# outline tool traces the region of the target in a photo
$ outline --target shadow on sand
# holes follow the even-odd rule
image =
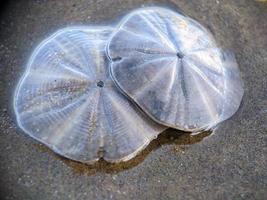
[[[111,173],[117,173],[124,170],[130,169],[138,165],[145,160],[145,159],[150,152],[154,151],[164,145],[168,145],[173,144],[180,146],[193,144],[197,143],[201,141],[206,137],[210,136],[212,132],[210,131],[200,133],[196,135],[192,135],[192,134],[187,132],[179,131],[172,129],[168,129],[160,134],[157,139],[153,140],[142,152],[132,159],[126,162],[116,163],[118,164],[109,163],[103,160],[101,160],[94,164],[90,165],[81,163],[64,158],[53,153],[55,156],[61,160],[67,165],[73,169],[75,173],[88,175],[92,175],[98,172]],[[52,152],[52,151],[45,147],[41,150]]]

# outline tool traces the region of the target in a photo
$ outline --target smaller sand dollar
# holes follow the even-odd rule
[[[14,108],[19,126],[29,135],[34,138],[43,143],[62,156],[78,161],[88,163],[96,162],[100,157],[111,162],[127,161],[133,157],[161,132],[166,128],[155,123],[148,118],[120,92],[111,79],[109,75],[109,61],[106,55],[105,50],[106,43],[114,28],[106,27],[71,27],[60,30],[40,44],[34,52],[29,61],[26,72],[20,82],[15,93]]]
[[[112,36],[107,47],[109,57],[112,61],[111,70],[111,75],[116,84],[152,118],[159,123],[175,128],[187,131],[197,131],[209,129],[213,127],[217,124],[233,115],[239,107],[243,94],[242,80],[235,60],[232,54],[222,52],[217,46],[215,41],[211,34],[201,25],[197,22],[185,16],[165,8],[152,7],[137,10],[127,15]]]

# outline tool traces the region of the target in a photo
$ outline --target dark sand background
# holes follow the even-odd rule
[[[31,200],[58,199],[87,199],[184,199],[267,199],[267,5],[251,0],[173,0],[166,1],[154,0],[25,0],[18,0],[7,3],[0,13],[0,195],[1,199]],[[42,145],[28,137],[18,128],[14,119],[12,104],[12,96],[17,83],[25,68],[28,58],[35,47],[46,37],[60,28],[72,25],[108,24],[114,23],[131,10],[146,5],[161,5],[175,9],[179,8],[187,14],[200,22],[213,32],[217,41],[224,47],[232,50],[236,55],[245,84],[245,93],[242,104],[238,112],[230,119],[219,125],[214,134],[204,133],[197,136],[191,136],[182,132],[168,131],[160,135],[159,139],[152,142],[150,146],[132,161],[118,165],[112,165],[102,162],[92,166],[88,166],[67,160],[59,157]]]

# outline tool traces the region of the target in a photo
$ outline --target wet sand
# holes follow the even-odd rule
[[[267,195],[267,49],[267,4],[262,3],[251,0],[179,0],[162,1],[144,0],[64,0],[60,1],[44,0],[29,1],[25,0],[7,4],[0,15],[0,146],[0,199],[30,200],[59,199],[63,200],[68,199],[181,199],[265,199]],[[26,66],[27,61],[34,48],[45,38],[58,29],[71,25],[104,25],[114,23],[131,10],[146,5],[159,5],[182,11],[186,14],[195,19],[211,30],[219,44],[223,47],[232,50],[236,55],[245,85],[245,93],[240,109],[232,118],[219,125],[213,133],[208,132],[193,136],[187,133],[169,130],[161,134],[158,139],[154,141],[139,155],[131,161],[116,165],[107,163],[102,161],[92,166],[88,166],[59,157],[42,145],[25,135],[16,125],[12,105],[14,89]]]

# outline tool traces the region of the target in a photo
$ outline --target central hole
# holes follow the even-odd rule
[[[97,86],[102,88],[103,86],[104,88],[104,82],[102,81],[98,81],[97,84]]]
[[[182,53],[178,52],[177,55],[178,58],[182,59],[184,56]]]

